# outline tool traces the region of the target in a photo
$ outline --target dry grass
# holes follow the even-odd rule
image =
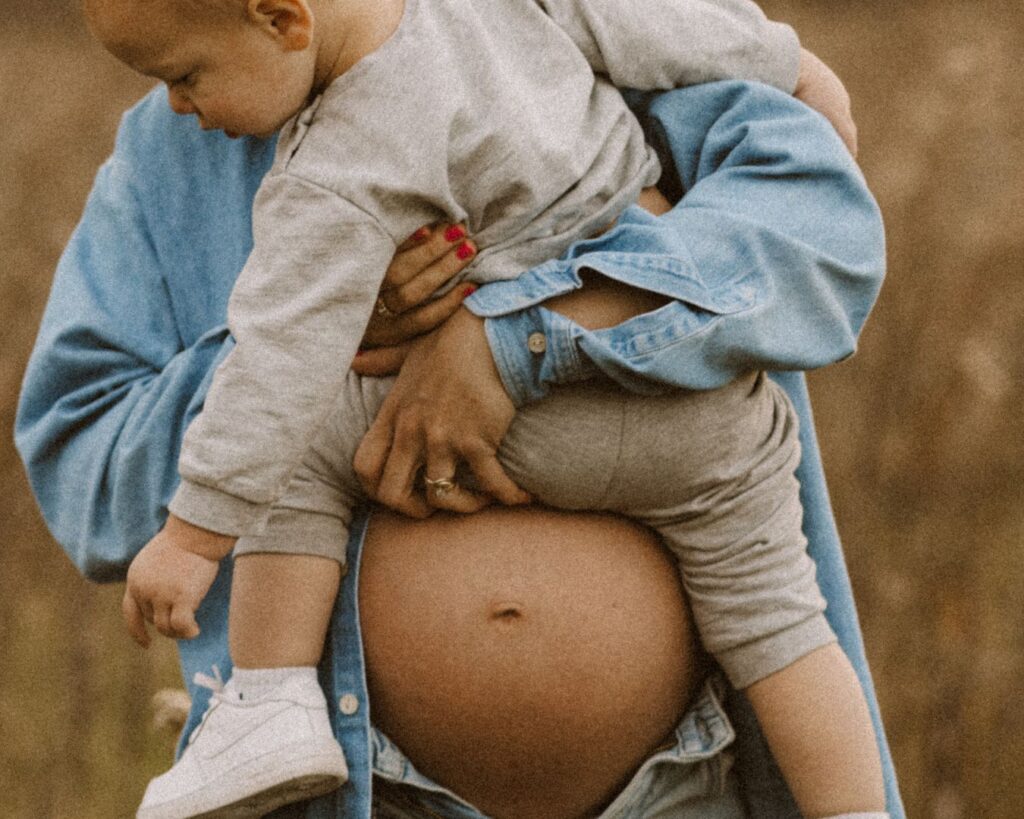
[[[853,92],[861,131],[863,167],[886,212],[890,244],[890,277],[857,359],[814,375],[812,384],[835,505],[855,584],[871,658],[909,813],[913,817],[1016,817],[1024,800],[1024,689],[1024,561],[1024,451],[1019,410],[1024,398],[1024,147],[1017,120],[1024,107],[1024,15],[1017,1],[830,4],[806,0],[764,2],[771,14],[795,22],[805,42],[835,66]],[[98,53],[62,0],[8,0],[0,44],[0,102],[7,115],[0,133],[0,346],[4,353],[0,376],[0,474],[9,490],[0,496],[0,645],[4,646],[0,682],[0,817],[110,817],[130,814],[147,777],[165,765],[172,743],[148,731],[147,700],[152,691],[176,681],[174,658],[165,650],[144,655],[130,646],[117,619],[118,588],[92,588],[81,581],[40,524],[9,442],[16,392],[56,259],[79,213],[95,169],[110,149],[118,114],[147,87]]]

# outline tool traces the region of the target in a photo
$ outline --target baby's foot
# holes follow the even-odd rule
[[[348,779],[344,755],[331,730],[323,693],[314,680],[295,675],[256,699],[243,698],[231,680],[226,686],[216,685],[209,705],[180,759],[168,772],[150,781],[136,819],[183,819],[202,816],[211,819],[238,819],[262,816],[280,806],[330,792]]]

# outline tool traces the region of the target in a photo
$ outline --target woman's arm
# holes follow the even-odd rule
[[[698,389],[720,386],[751,370],[809,370],[852,355],[859,333],[876,298],[885,270],[884,232],[880,212],[852,158],[823,119],[797,101],[765,87],[739,83],[719,83],[671,92],[646,100],[649,138],[659,147],[666,170],[660,186],[678,204],[660,220],[672,225],[672,239],[654,248],[646,238],[643,217],[631,219],[617,232],[573,248],[571,263],[529,272],[519,281],[483,287],[466,303],[470,310],[487,319],[488,335],[497,365],[516,405],[542,397],[550,385],[574,381],[600,370],[628,389],[647,392],[656,384]],[[612,279],[668,298],[673,304],[602,332],[591,332],[550,309],[537,295],[554,276],[559,294],[580,288],[577,270],[591,268]],[[546,336],[544,353],[531,352],[526,341],[536,332]]]
[[[673,231],[647,231],[652,216],[633,214],[610,233],[575,246],[566,260],[551,262],[512,281],[485,285],[465,305],[484,321],[494,365],[480,361],[479,327],[461,312],[431,340],[425,340],[404,369],[355,461],[368,491],[408,514],[421,506],[407,473],[423,462],[447,465],[454,457],[469,462],[484,490],[506,503],[523,499],[501,472],[494,455],[511,419],[511,408],[543,397],[552,386],[604,374],[633,391],[649,392],[672,387],[702,389],[720,386],[753,369],[808,369],[848,357],[877,294],[884,271],[884,239],[879,211],[852,159],[826,121],[795,100],[769,88],[740,83],[719,83],[671,92],[650,102],[651,132],[677,170],[663,181],[680,202],[659,220]],[[473,509],[465,496],[448,495],[446,508]],[[591,294],[584,290],[580,270],[593,270]]]
[[[162,524],[163,508],[177,481],[176,456],[183,431],[200,407],[213,370],[232,345],[222,321],[185,345],[154,240],[144,200],[135,187],[140,178],[133,164],[131,146],[120,143],[114,156],[100,170],[80,223],[60,261],[37,341],[25,376],[16,425],[16,441],[47,524],[82,573],[95,580],[118,579],[133,554]]]
[[[591,299],[575,275],[568,275],[559,292],[574,295],[538,309],[538,279],[490,285],[469,301],[475,311],[488,313],[490,349],[482,344],[480,323],[462,311],[422,344],[421,360],[409,360],[356,459],[365,484],[396,505],[415,502],[398,481],[385,485],[386,462],[400,452],[406,463],[439,463],[465,451],[484,489],[499,499],[515,496],[494,456],[516,406],[505,386],[518,384],[524,401],[542,397],[551,385],[570,382],[603,371],[631,389],[651,389],[651,382],[688,387],[711,387],[752,369],[817,367],[850,354],[880,286],[885,264],[881,218],[860,174],[825,121],[791,99],[757,87],[727,84],[676,91],[656,99],[652,107],[665,146],[680,163],[675,192],[689,191],[673,213],[689,268],[710,291],[733,300],[741,309],[703,310],[684,302],[647,312],[658,296],[682,298],[693,277],[679,286],[668,276],[652,276],[650,267],[608,264],[604,278],[619,281]],[[804,458],[799,471],[806,532],[829,608],[826,614],[861,679],[875,720],[891,816],[902,816],[899,795],[872,688],[845,566],[831,513],[803,378],[798,372],[779,376],[799,411]],[[732,712],[745,722],[739,738],[750,799],[773,815],[784,815],[789,799],[765,749],[748,706],[738,700]],[[461,511],[479,506],[485,499],[452,492],[432,503]],[[638,313],[643,314],[600,333],[591,330]],[[474,395],[473,412],[462,413],[464,395]]]

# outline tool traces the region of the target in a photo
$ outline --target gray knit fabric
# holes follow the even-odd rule
[[[795,83],[800,48],[790,28],[767,21],[756,5],[744,0],[490,0],[406,0],[405,16],[391,39],[340,77],[281,133],[276,161],[258,193],[254,208],[254,248],[229,302],[229,324],[238,344],[218,369],[203,411],[186,434],[180,464],[183,482],[171,504],[172,512],[197,525],[232,535],[257,531],[338,395],[397,244],[419,226],[437,220],[466,221],[480,252],[465,275],[476,283],[511,278],[612,222],[659,174],[658,163],[613,83],[644,88],[669,88],[715,78],[758,78],[790,91]]]

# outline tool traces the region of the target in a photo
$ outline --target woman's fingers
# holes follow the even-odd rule
[[[495,451],[483,447],[464,453],[464,457],[482,490],[499,502],[506,505],[522,505],[530,503],[532,498],[511,479],[499,462]]]
[[[362,342],[362,347],[396,346],[435,329],[456,311],[464,298],[475,290],[473,285],[456,286],[440,298],[432,299],[433,294],[461,272],[470,263],[476,252],[475,244],[466,239],[463,226],[440,226],[436,228],[423,228],[429,234],[426,239],[414,243],[404,251],[400,250],[394,258],[382,285],[377,308],[372,314]],[[413,241],[411,237],[403,247]]]
[[[423,478],[425,500],[432,508],[467,514],[476,512],[490,504],[491,500],[488,496],[468,490],[457,482],[456,477],[459,458],[452,444],[453,438],[451,431],[443,427],[434,427],[432,432],[428,429],[426,437],[426,466]]]
[[[419,275],[442,258],[466,239],[467,235],[465,226],[460,224],[456,225],[441,224],[419,229],[427,232],[426,238],[419,240],[414,239],[419,232],[413,234],[399,249],[385,275],[383,289],[392,290],[403,285]],[[388,307],[395,308],[389,302]]]
[[[466,284],[453,289],[441,297],[430,301],[400,314],[387,316],[375,313],[371,319],[363,339],[363,347],[398,346],[430,331],[438,327],[458,310],[464,300],[477,289],[475,285]]]
[[[423,479],[425,500],[433,508],[468,514],[478,511],[488,505],[490,499],[472,492],[459,485],[456,480],[457,458],[449,444],[447,436],[442,435],[439,439],[432,441],[428,434],[426,464]]]
[[[375,496],[377,501],[394,510],[414,518],[424,518],[429,516],[432,510],[416,487],[416,477],[422,462],[420,448],[408,440],[403,441],[396,436],[387,458]]]
[[[386,400],[374,421],[358,446],[353,461],[353,468],[364,491],[370,498],[375,498],[391,446],[393,432],[391,420],[393,415]]]
[[[434,509],[464,514],[472,514],[490,505],[493,501],[489,496],[471,491],[455,483],[451,489],[441,492],[434,490],[428,485],[425,494],[426,501]]]
[[[403,253],[419,245],[431,235],[433,225],[424,225],[418,229],[396,248],[396,253]]]
[[[388,310],[394,313],[402,314],[415,307],[423,304],[440,288],[465,268],[476,254],[476,247],[470,240],[463,240],[447,251],[444,255],[428,264],[406,281],[398,285],[383,284],[381,297]]]
[[[360,376],[381,377],[397,373],[409,352],[410,343],[400,344],[401,345],[380,347],[363,350],[358,353],[350,368]]]

